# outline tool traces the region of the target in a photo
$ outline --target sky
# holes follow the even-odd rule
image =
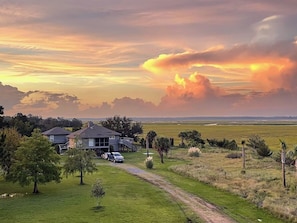
[[[0,0],[0,103],[4,108],[4,115],[14,116],[18,113],[29,114],[43,117],[84,118],[98,118],[111,117],[115,115],[131,117],[182,117],[205,116],[297,116],[297,0],[248,0],[185,0],[181,1],[163,0],[137,0],[53,0],[49,1],[31,0]]]

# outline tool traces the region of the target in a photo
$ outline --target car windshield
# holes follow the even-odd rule
[[[115,156],[120,156],[120,154],[112,154]]]

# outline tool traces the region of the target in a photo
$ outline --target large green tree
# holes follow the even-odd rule
[[[15,153],[20,144],[21,138],[20,134],[19,134],[15,128],[3,128],[5,129],[0,129],[0,163],[4,176],[5,176],[9,175],[10,171],[15,155]]]
[[[41,133],[40,129],[34,129],[31,137],[24,137],[19,146],[15,154],[15,160],[12,165],[9,173],[8,179],[14,182],[19,182],[21,186],[28,185],[33,182],[34,184],[33,193],[39,193],[38,184],[44,184],[53,181],[60,182],[61,177],[60,176],[61,170],[58,165],[60,158],[58,154],[55,151],[51,144]]]
[[[115,116],[111,118],[108,118],[104,121],[101,122],[101,125],[105,127],[120,133],[122,137],[130,137],[134,139],[136,141],[138,141],[138,135],[143,133],[143,130],[141,122],[135,122],[131,119],[126,117]]]
[[[95,152],[91,150],[87,150],[80,148],[72,148],[67,151],[67,157],[64,164],[63,169],[64,167],[64,175],[65,173],[67,177],[69,173],[70,174],[73,174],[77,172],[81,173],[80,174],[80,185],[83,185],[84,183],[83,179],[84,175],[86,172],[91,173],[96,170],[97,170],[96,165],[92,160],[95,156],[96,158],[96,154]]]
[[[159,137],[161,138],[155,138],[154,143],[154,149],[159,153],[160,157],[161,163],[164,163],[164,153],[167,154],[170,148],[170,140],[168,138],[164,137]]]

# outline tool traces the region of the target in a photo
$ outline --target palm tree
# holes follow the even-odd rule
[[[280,139],[281,145],[281,156],[282,170],[283,186],[286,187],[285,169],[286,159],[286,151],[287,147],[285,142],[281,140]]]
[[[294,160],[295,167],[296,177],[297,179],[297,145],[295,148],[287,153],[287,156],[293,160]]]
[[[184,144],[185,146],[184,141],[187,136],[187,132],[180,132],[178,135],[179,138],[181,138],[181,146],[184,146]]]
[[[158,134],[154,131],[152,130],[148,132],[146,136],[146,138],[148,141],[149,148],[152,148],[152,144],[154,140],[157,135]]]
[[[160,156],[161,162],[162,163],[164,163],[164,151],[167,154],[170,147],[170,141],[169,139],[164,137],[159,137],[161,138],[156,138],[154,141],[154,147],[158,152]]]

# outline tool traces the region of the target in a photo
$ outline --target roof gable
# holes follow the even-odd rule
[[[99,138],[116,136],[120,136],[121,134],[115,131],[109,129],[102,126],[99,126],[95,124],[91,126],[89,126],[87,127],[72,133],[67,136],[69,138],[77,138],[75,137],[84,138]]]

